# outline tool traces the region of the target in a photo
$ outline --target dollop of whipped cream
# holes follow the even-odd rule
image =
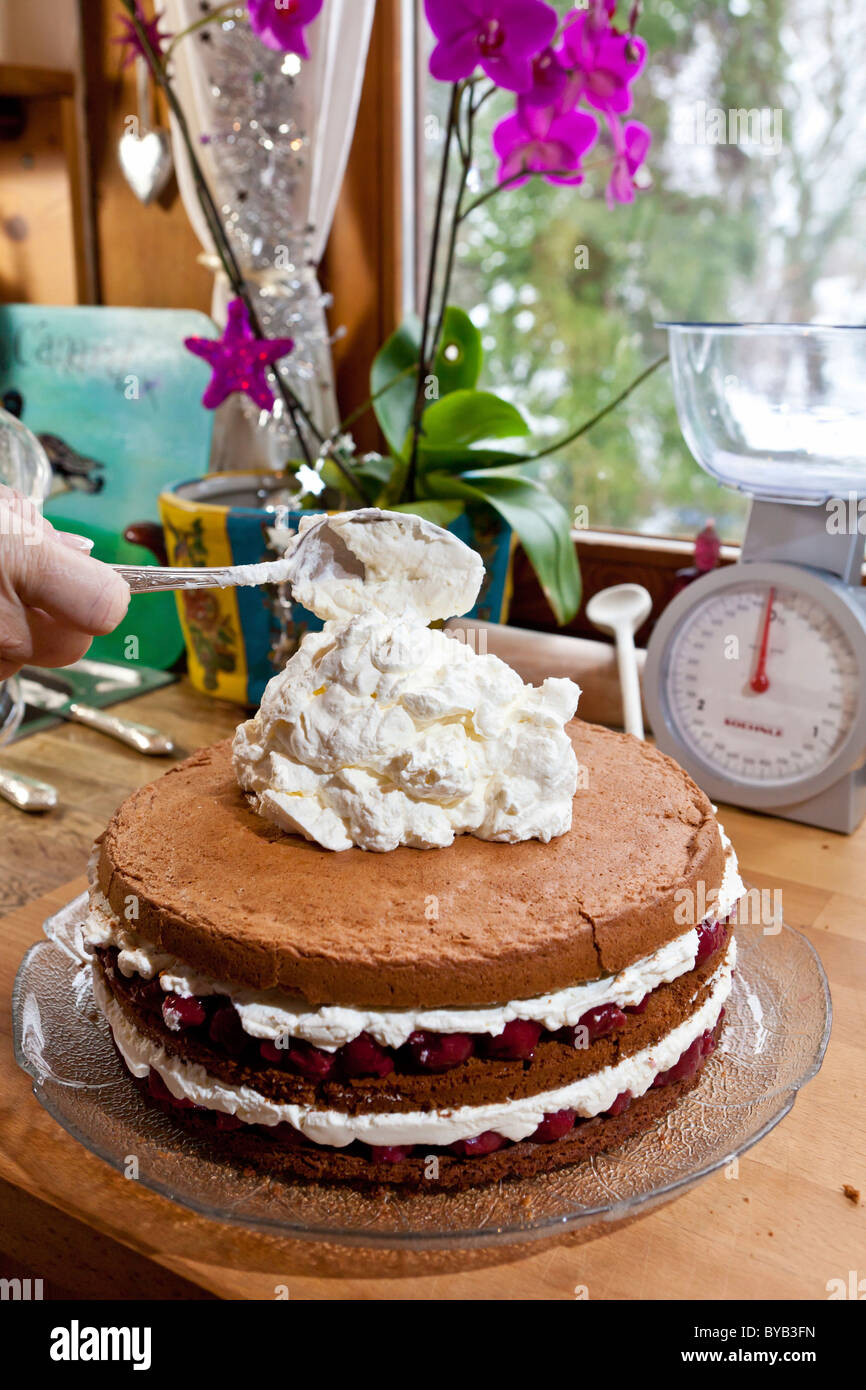
[[[463,832],[491,841],[549,840],[569,830],[577,778],[577,760],[564,726],[575,714],[580,690],[570,679],[550,678],[534,689],[502,661],[427,626],[429,622],[463,614],[473,606],[484,574],[480,557],[450,533],[414,515],[368,509],[303,520],[288,559],[288,581],[297,600],[326,621],[321,633],[308,633],[284,670],[268,683],[257,716],[238,727],[233,748],[235,774],[258,812],[272,823],[337,852],[354,846],[383,853],[403,845],[424,849],[448,846]]]

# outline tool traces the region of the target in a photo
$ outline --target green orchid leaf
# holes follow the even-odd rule
[[[517,465],[469,471],[457,477],[443,471],[428,473],[425,478],[425,488],[431,496],[449,499],[463,497],[466,501],[485,502],[496,510],[518,535],[559,624],[568,623],[578,610],[581,599],[581,581],[568,513],[539,483],[523,474]]]
[[[371,370],[371,393],[379,398],[374,401],[374,411],[380,427],[395,458],[401,457],[411,428],[416,398],[417,381],[416,372],[420,354],[421,322],[415,315],[408,317],[388,339],[376,355]]]
[[[470,390],[458,390],[428,405],[424,413],[419,453],[428,450],[459,450],[486,440],[513,438],[529,434],[529,426],[516,407],[490,392]]]
[[[467,313],[457,306],[448,306],[444,314],[442,334],[433,369],[438,385],[439,399],[458,390],[475,389],[480,375],[483,359],[483,352],[480,333]]]
[[[457,499],[453,500],[424,500],[394,505],[391,510],[399,512],[414,514],[446,529],[465,511],[465,503]]]
[[[422,446],[419,452],[419,474],[421,479],[429,471],[439,471],[457,474],[470,470],[503,466],[523,461],[525,454],[522,449],[510,449],[506,443],[489,446],[482,443],[464,448],[453,447],[430,448]]]
[[[332,458],[326,458],[321,465],[320,475],[327,488],[335,492],[351,495],[353,499],[353,505],[359,505],[363,503],[365,492],[359,485],[352,494],[348,494],[348,480]],[[354,475],[358,470],[351,466],[348,471]]]
[[[353,460],[350,466],[352,474],[356,476],[363,482],[365,491],[377,506],[378,500],[388,486],[395,467],[395,460],[390,457],[372,453]]]

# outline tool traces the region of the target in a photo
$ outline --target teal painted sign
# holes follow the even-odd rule
[[[207,471],[214,416],[199,403],[209,375],[207,366],[183,347],[184,336],[214,336],[212,321],[198,312],[157,309],[0,305],[0,396],[18,393],[21,419],[35,434],[52,436],[73,451],[70,467],[55,464],[55,487],[45,506],[46,516],[61,529],[78,531],[94,540],[94,555],[108,562],[153,564],[152,553],[123,539],[125,529],[136,522],[159,522],[157,495],[173,478]],[[102,659],[129,659],[126,638],[131,634],[138,638],[138,663],[165,668],[181,653],[183,642],[171,594],[134,597],[126,622],[118,633],[96,640],[92,653]]]

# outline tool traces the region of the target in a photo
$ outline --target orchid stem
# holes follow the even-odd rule
[[[462,89],[461,84],[455,83],[452,88],[431,239],[422,323],[415,402],[412,423],[412,441],[409,465],[400,500],[413,501],[419,444],[421,419],[424,402],[424,388],[429,358],[427,345],[434,293],[445,198],[447,188],[451,146],[455,128],[458,119]]]
[[[184,29],[173,35],[164,55],[166,61],[170,58],[179,42],[189,35],[228,14],[239,10],[238,0],[231,0],[231,3],[224,4],[206,14],[192,23]]]
[[[454,205],[448,242],[447,256],[443,280],[439,315],[431,346],[431,356],[437,352],[443,331],[455,261],[458,231],[462,221],[461,208],[471,167],[474,147],[474,118],[479,104],[473,107],[470,90],[468,100],[466,137],[465,150],[461,143],[462,169]]]
[[[414,374],[417,369],[414,364],[410,364],[394,376],[343,419],[330,436],[329,442],[333,441],[340,435],[344,433],[382,397],[408,376]]]
[[[521,169],[514,174],[492,186],[461,211],[459,219],[461,223],[480,207],[498,194],[524,179],[547,177],[572,179],[578,171],[574,169],[551,169],[535,170]],[[580,173],[589,169],[605,167],[611,162],[607,159],[594,161],[581,165]]]
[[[588,432],[617,407],[639,386],[661,366],[669,360],[667,352],[655,360],[636,377],[615,397],[609,401],[597,412],[575,430],[553,442],[535,453],[516,456],[513,461],[521,463],[535,462],[558,451]]]

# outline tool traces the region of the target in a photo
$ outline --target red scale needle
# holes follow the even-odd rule
[[[762,623],[762,630],[756,664],[749,684],[752,691],[757,694],[764,693],[769,689],[769,681],[766,670],[773,606],[775,599],[775,588],[770,588],[768,595]]]

